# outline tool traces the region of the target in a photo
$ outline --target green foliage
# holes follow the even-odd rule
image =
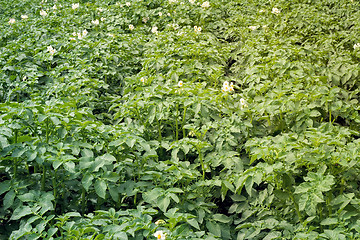
[[[360,235],[360,193],[358,186],[360,171],[359,108],[360,8],[359,2],[350,0],[270,1],[194,0],[92,1],[70,2],[61,0],[33,1],[0,1],[0,239],[155,239],[155,232],[172,239],[358,239]]]

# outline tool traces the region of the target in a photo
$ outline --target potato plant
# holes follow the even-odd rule
[[[141,240],[146,239],[230,239],[360,239],[360,192],[358,187],[360,171],[359,111],[360,71],[360,3],[355,0],[274,0],[270,1],[232,0],[86,0],[76,1],[54,0],[0,0],[0,239],[97,239]]]

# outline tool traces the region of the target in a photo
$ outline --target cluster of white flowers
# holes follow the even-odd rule
[[[178,83],[178,87],[182,87],[183,85],[183,81],[180,80]]]
[[[355,43],[357,44],[354,44],[353,48],[355,49],[360,48],[360,43]]]
[[[107,35],[113,38],[115,37],[115,35],[111,33],[108,33]]]
[[[129,28],[130,30],[134,30],[135,27],[131,24],[130,23]]]
[[[264,13],[265,11],[266,10],[263,9],[259,10],[259,13]]]
[[[21,15],[21,18],[24,19],[28,19],[28,16],[26,15]]]
[[[175,3],[177,3],[177,0],[169,0],[169,2],[170,4]]]
[[[161,240],[165,240],[166,238],[166,234],[162,231],[157,231],[154,233],[154,237],[156,237],[156,239]]]
[[[149,17],[143,17],[142,20],[144,23],[148,23],[147,22],[149,19]]]
[[[48,46],[47,49],[50,54],[53,55],[56,53],[56,48],[55,50],[52,46]]]
[[[190,0],[188,1],[192,4],[195,4],[195,0]]]
[[[143,77],[141,77],[140,80],[144,85],[145,83],[145,78]]]
[[[157,14],[161,17],[162,16],[162,12],[160,12]]]
[[[259,27],[257,26],[249,26],[248,28],[253,31],[257,29]]]
[[[270,12],[277,15],[280,14],[280,10],[279,9],[274,7],[273,9],[272,7],[272,12]]]
[[[100,20],[103,21],[105,21],[107,19],[103,17],[102,16]]]
[[[210,7],[210,3],[207,1],[206,1],[202,3],[201,7],[204,8],[209,8]]]
[[[194,26],[194,31],[197,33],[201,33],[202,28],[199,26]]]
[[[47,12],[43,10],[40,10],[40,15],[42,16],[46,16],[47,14]]]
[[[10,18],[8,23],[11,24],[13,24],[17,21],[13,18]]]
[[[79,3],[75,3],[77,4],[72,4],[72,9],[74,10],[78,8],[79,8]]]
[[[125,5],[129,7],[131,6],[131,3],[130,2],[126,2]]]
[[[225,81],[223,84],[222,91],[225,92],[230,92],[234,91],[233,84],[231,81],[230,85],[228,81]]]
[[[154,26],[153,26],[151,30],[152,33],[157,34],[158,32],[158,27]]]
[[[93,20],[90,22],[95,25],[99,25],[99,20],[97,19]]]
[[[247,103],[245,99],[241,98],[240,101],[240,108],[243,109],[247,107],[248,107]]]

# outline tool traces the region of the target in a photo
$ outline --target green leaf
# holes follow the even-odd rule
[[[119,174],[118,174],[114,172],[106,172],[103,176],[102,178],[110,182],[115,182],[113,183],[117,182],[120,178]]]
[[[167,189],[168,192],[177,193],[183,193],[184,191],[182,189],[178,188],[171,188]]]
[[[119,195],[117,187],[108,186],[109,191],[110,195],[115,202],[118,202],[119,198]]]
[[[164,212],[166,212],[166,210],[168,207],[170,203],[170,198],[166,196],[164,196],[162,197],[157,200],[157,205],[161,211],[162,210]]]
[[[10,182],[9,180],[5,180],[7,181],[0,182],[0,195],[9,190],[10,188]]]
[[[50,117],[50,118],[55,125],[57,126],[61,124],[61,121],[55,116],[54,116]]]
[[[5,210],[12,206],[13,203],[16,195],[14,191],[15,190],[10,190],[4,197],[3,202],[3,206],[4,210]]]
[[[53,166],[53,167],[55,170],[59,168],[62,164],[63,162],[59,160],[55,160],[55,162],[54,160],[52,164]]]
[[[225,216],[227,215],[219,214],[214,214],[213,217],[214,220],[220,222],[224,223],[228,223],[232,221],[231,217]]]
[[[245,182],[245,187],[246,191],[249,195],[250,197],[252,194],[252,190],[253,182],[254,184],[253,178],[252,176],[248,176],[248,177]]]
[[[211,221],[207,221],[206,224],[207,229],[213,234],[218,237],[221,237],[221,229],[220,225],[216,223]]]
[[[107,186],[105,182],[106,181],[104,181],[100,179],[96,180],[96,181],[94,185],[96,194],[100,197],[104,199],[105,199],[106,192]]]
[[[71,161],[68,161],[63,164],[64,165],[64,169],[68,171],[68,172],[75,173],[75,163]]]
[[[123,240],[128,240],[128,237],[126,233],[122,231],[123,232],[117,232],[114,234],[112,239]]]
[[[338,221],[338,219],[334,218],[327,218],[323,220],[322,220],[320,224],[323,225],[332,225],[340,223]]]
[[[197,223],[196,219],[192,218],[193,219],[188,219],[186,220],[187,222],[188,223],[193,227],[199,230],[200,230],[200,228],[198,222]]]
[[[33,193],[26,193],[22,195],[19,195],[18,198],[23,202],[27,202],[36,200],[35,199],[35,197]]]
[[[32,209],[28,206],[19,206],[19,207],[15,209],[10,219],[13,220],[17,220],[21,218],[30,214],[32,214]]]

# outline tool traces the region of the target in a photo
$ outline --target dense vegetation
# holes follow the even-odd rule
[[[61,0],[0,0],[0,239],[9,239],[272,239],[360,239],[360,233],[360,118],[359,113],[360,67],[360,2],[355,0],[134,0],[123,1],[87,0],[76,2]]]

